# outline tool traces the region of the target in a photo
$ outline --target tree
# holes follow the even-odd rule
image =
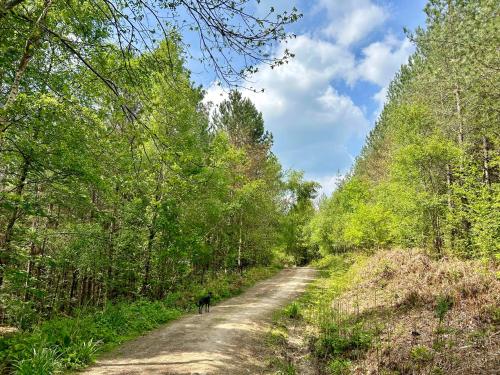
[[[303,176],[303,172],[292,171],[289,175],[286,184],[286,209],[284,219],[283,217],[282,232],[285,252],[293,257],[297,265],[302,265],[306,264],[318,256],[316,247],[310,243],[306,225],[311,219],[315,212],[313,202],[316,197],[320,185],[312,181],[304,181]]]
[[[214,122],[217,128],[225,131],[229,134],[231,142],[238,147],[248,147],[255,148],[262,146],[269,148],[272,141],[272,137],[270,133],[264,130],[264,121],[262,115],[248,98],[244,98],[240,91],[234,90],[229,93],[229,98],[221,103],[215,115]]]
[[[255,263],[256,259],[249,256],[251,252],[258,255],[262,246],[269,248],[269,243],[276,238],[274,234],[277,224],[278,201],[276,197],[280,194],[281,186],[279,182],[281,178],[281,168],[277,160],[270,152],[272,144],[272,135],[264,129],[264,123],[262,115],[250,100],[243,97],[239,91],[231,91],[228,99],[222,102],[217,109],[213,119],[214,127],[217,131],[227,134],[230,144],[242,153],[245,162],[237,166],[239,178],[234,182],[232,195],[236,201],[234,217],[238,239],[237,246],[237,265],[241,269],[245,263],[250,264]],[[271,256],[267,255],[263,257],[268,260]]]
[[[409,35],[416,45],[416,52],[396,76],[389,88],[388,101],[368,139],[350,174],[329,199],[321,205],[319,212],[311,222],[313,242],[331,251],[344,244],[349,248],[395,245],[428,247],[438,255],[448,252],[468,257],[497,257],[499,249],[498,204],[499,200],[498,135],[499,113],[495,99],[498,95],[498,57],[494,51],[498,41],[496,18],[497,6],[493,0],[471,1],[430,0],[426,7],[427,27]]]

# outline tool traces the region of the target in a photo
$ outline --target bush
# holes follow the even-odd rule
[[[440,296],[437,298],[435,310],[435,314],[436,316],[439,320],[440,324],[442,323],[448,311],[452,308],[453,304],[453,301],[452,297],[446,295],[444,296]]]
[[[413,347],[411,351],[410,355],[413,361],[417,363],[422,364],[429,362],[433,359],[433,354],[431,350],[428,347],[420,345],[416,345],[418,346]]]
[[[315,343],[315,352],[318,357],[326,358],[344,355],[348,355],[350,351],[359,350],[365,350],[371,347],[372,337],[371,333],[365,330],[359,325],[347,326],[339,327],[334,324],[328,324],[322,327],[322,331],[320,336]]]
[[[98,350],[98,342],[95,342],[91,339],[92,340],[79,342],[75,344],[64,350],[64,354],[65,352],[63,363],[65,368],[70,369],[79,369],[83,368],[94,360],[94,357]]]

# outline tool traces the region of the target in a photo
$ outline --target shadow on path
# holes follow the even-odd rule
[[[284,269],[272,278],[258,283],[241,295],[230,299],[219,305],[213,307],[208,314],[186,316],[146,335],[129,342],[105,356],[83,374],[90,375],[133,374],[259,374],[265,370],[265,364],[259,362],[256,352],[268,327],[272,313],[304,291],[306,285],[315,278],[316,270],[309,268]]]

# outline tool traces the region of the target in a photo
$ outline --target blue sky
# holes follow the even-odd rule
[[[425,5],[424,0],[381,0],[262,0],[257,11],[264,12],[272,5],[279,10],[296,6],[305,16],[289,29],[298,36],[286,46],[296,55],[291,64],[272,70],[264,66],[252,78],[253,86],[266,89],[264,93],[246,92],[263,114],[268,129],[274,134],[275,143],[273,149],[284,167],[303,170],[307,178],[322,183],[322,192],[328,194],[334,190],[339,174],[343,175],[350,169],[378,115],[383,105],[387,86],[401,64],[405,63],[415,47],[404,36],[403,27],[413,29],[425,23],[425,15],[422,10]],[[207,100],[218,104],[227,93],[215,84],[213,76],[209,71],[201,69],[192,63],[193,79],[207,88]],[[285,46],[276,48],[275,54],[279,54]]]

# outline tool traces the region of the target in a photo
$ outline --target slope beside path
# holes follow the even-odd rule
[[[259,283],[241,295],[230,299],[212,308],[208,314],[187,316],[123,345],[116,350],[103,357],[92,367],[83,373],[91,375],[126,374],[130,375],[143,374],[257,374],[265,371],[266,365],[259,356],[259,346],[263,345],[263,335],[266,331],[273,311],[277,310],[299,294],[304,291],[306,285],[315,278],[316,270],[309,268],[284,269],[272,278]]]

